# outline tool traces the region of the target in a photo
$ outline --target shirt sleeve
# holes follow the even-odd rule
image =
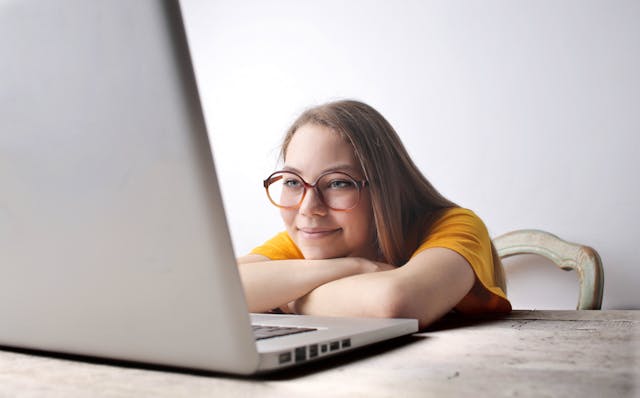
[[[480,218],[470,210],[461,208],[453,208],[447,210],[433,225],[427,235],[412,256],[430,248],[438,247],[452,250],[464,257],[471,267],[475,275],[476,282],[470,292],[454,308],[461,313],[474,314],[493,312],[507,312],[511,311],[511,305],[507,298],[505,293],[496,281],[493,257],[491,247],[491,241],[486,227]],[[495,266],[501,267],[501,263]]]
[[[290,237],[287,232],[281,232],[276,235],[263,244],[253,249],[250,253],[264,256],[272,260],[303,259],[304,257],[299,249]]]

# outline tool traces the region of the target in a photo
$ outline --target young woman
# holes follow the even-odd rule
[[[308,110],[299,117],[287,132],[281,151],[284,167],[267,178],[264,183],[269,200],[279,208],[286,230],[238,260],[249,308],[253,312],[279,310],[292,313],[337,316],[388,317],[417,318],[423,328],[453,309],[462,313],[507,312],[512,308],[506,297],[503,271],[484,224],[472,211],[458,207],[438,193],[413,163],[393,128],[379,112],[364,103],[349,100],[328,103]]]

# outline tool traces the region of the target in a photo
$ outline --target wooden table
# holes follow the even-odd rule
[[[445,320],[427,331],[394,341],[380,344],[339,357],[308,365],[302,368],[256,378],[239,378],[222,375],[168,371],[159,369],[121,366],[111,363],[90,362],[9,350],[0,350],[0,397],[28,396],[65,397],[217,397],[221,396],[258,397],[319,396],[378,397],[508,396],[597,397],[640,397],[640,311],[516,311],[503,319],[463,321],[453,319]]]

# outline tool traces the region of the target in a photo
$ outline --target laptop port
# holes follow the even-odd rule
[[[309,346],[309,358],[314,358],[318,356],[318,345],[316,344],[314,344]]]
[[[342,341],[342,348],[350,348],[351,346],[351,340],[349,339],[345,339],[343,340]]]
[[[286,353],[281,353],[279,356],[279,364],[284,364],[290,362],[292,358],[292,356],[291,352],[284,352]]]
[[[331,342],[329,347],[330,349],[330,351],[335,351],[339,349],[340,347],[340,342],[338,341],[333,341],[335,342]]]
[[[321,353],[326,353],[328,349],[328,346],[326,344],[322,344],[321,347]]]
[[[297,363],[306,360],[306,347],[299,347],[295,348],[295,362]]]

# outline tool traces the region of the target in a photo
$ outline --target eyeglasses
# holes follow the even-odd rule
[[[275,206],[286,209],[296,208],[300,206],[306,194],[308,189],[314,189],[323,203],[332,210],[343,211],[352,209],[358,204],[360,197],[360,190],[369,183],[365,180],[358,181],[346,173],[340,172],[328,172],[319,176],[314,183],[308,183],[296,173],[288,171],[277,171],[270,175],[263,183],[269,199]]]

